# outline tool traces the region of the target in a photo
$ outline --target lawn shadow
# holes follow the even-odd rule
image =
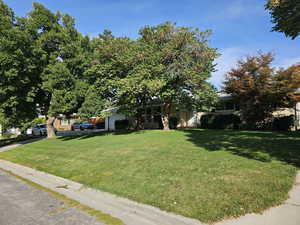
[[[180,130],[188,137],[188,141],[190,141],[196,145],[208,151],[219,151],[221,150],[228,151],[234,154],[245,157],[261,161],[271,161],[273,158],[300,168],[300,132],[282,132],[260,131],[246,131],[224,130],[190,130]]]
[[[116,131],[106,131],[94,133],[79,134],[75,134],[66,136],[62,136],[58,137],[59,140],[66,141],[77,139],[79,140],[93,138],[93,137],[97,137],[111,135],[123,135],[135,133],[136,134],[142,133],[145,131],[141,130],[138,131],[134,130],[120,130]]]

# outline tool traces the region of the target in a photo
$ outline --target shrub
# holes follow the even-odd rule
[[[170,129],[176,129],[178,124],[178,118],[174,117],[171,117],[169,120],[169,125]]]
[[[44,124],[48,122],[47,121],[46,118],[37,118],[32,121],[32,125],[40,124]]]
[[[286,116],[278,117],[274,118],[272,126],[274,130],[288,131],[289,130],[293,127],[294,123],[294,116],[292,115],[288,116]]]
[[[127,120],[118,120],[116,121],[115,122],[115,129],[117,130],[121,130],[128,129],[129,127],[129,121]]]
[[[211,114],[207,114],[209,115],[204,115],[202,116],[200,121],[201,123],[201,128],[210,129],[238,129],[241,122],[240,118],[238,115],[232,114],[221,115]]]

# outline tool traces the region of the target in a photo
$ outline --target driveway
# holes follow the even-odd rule
[[[74,208],[68,208],[64,202],[53,197],[49,194],[33,187],[22,181],[0,170],[0,224],[3,225],[104,225],[99,222],[93,217],[86,213]]]

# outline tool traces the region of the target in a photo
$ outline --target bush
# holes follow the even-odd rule
[[[286,116],[278,117],[274,118],[272,126],[273,128],[273,130],[287,131],[291,129],[294,125],[294,116],[292,115],[288,116]]]
[[[203,115],[201,118],[200,123],[201,121],[200,127],[206,129],[238,129],[240,125],[241,121],[239,116],[234,114],[220,115],[213,114],[209,114],[207,115]]]
[[[46,118],[37,118],[32,121],[32,125],[43,124],[47,123],[47,122]]]
[[[129,121],[127,120],[118,120],[116,121],[115,122],[115,129],[117,130],[121,130],[128,129],[129,127]]]

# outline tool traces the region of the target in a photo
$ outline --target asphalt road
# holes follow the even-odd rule
[[[53,197],[47,193],[35,188],[16,178],[0,170],[0,225],[104,225],[96,220],[95,218],[86,213],[74,208],[70,208],[62,209],[65,205],[64,202]]]

